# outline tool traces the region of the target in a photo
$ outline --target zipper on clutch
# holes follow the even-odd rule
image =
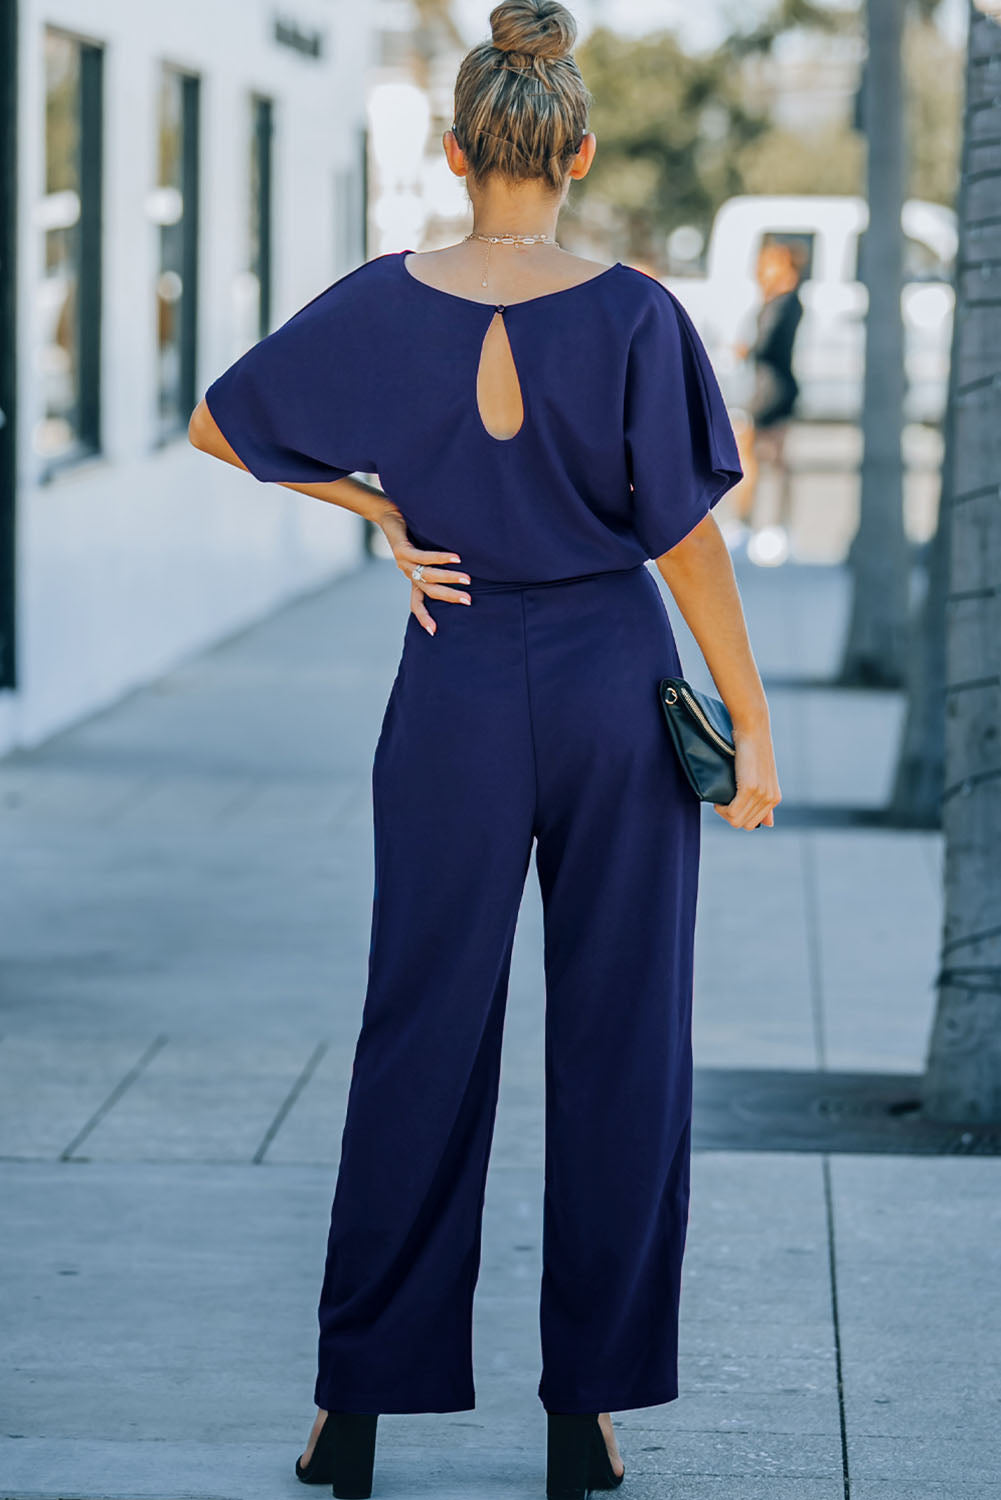
[[[690,693],[681,687],[680,691],[688,706],[705,731],[721,750],[730,755],[735,757],[735,748],[717,731],[712,726],[700,706]]]

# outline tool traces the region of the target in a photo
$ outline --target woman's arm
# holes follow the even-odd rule
[[[437,627],[424,602],[424,595],[450,602],[470,603],[469,596],[458,589],[447,587],[447,582],[470,583],[467,575],[431,565],[460,561],[458,554],[417,549],[409,542],[404,516],[383,491],[352,476],[325,483],[307,484],[277,481],[284,487],[351,511],[382,529],[397,565],[411,584],[410,608],[427,632],[433,636]],[[188,427],[188,439],[194,447],[245,471],[250,472],[220,430],[204,398],[194,408]],[[418,564],[424,564],[423,582],[414,582],[411,573]]]
[[[674,547],[655,561],[699,647],[733,722],[736,763],[737,795],[729,805],[714,805],[716,811],[734,827],[749,829],[759,825],[774,826],[772,809],[781,800],[771,736],[768,706],[751,648],[730,554],[714,516],[710,512]]]

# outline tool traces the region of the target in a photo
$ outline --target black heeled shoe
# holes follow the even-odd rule
[[[367,1500],[371,1497],[378,1415],[365,1413],[327,1412],[308,1463],[304,1467],[298,1457],[295,1463],[295,1476],[306,1484],[330,1483],[335,1500]]]
[[[569,1414],[547,1413],[547,1500],[584,1500],[591,1491],[617,1488],[625,1476],[615,1474],[598,1418],[599,1414]]]

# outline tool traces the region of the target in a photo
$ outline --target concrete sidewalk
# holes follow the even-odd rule
[[[0,824],[9,870],[0,912],[0,1185],[4,1199],[0,1497],[255,1500],[302,1493],[291,1469],[311,1426],[316,1301],[351,1060],[361,1013],[371,905],[370,762],[405,623],[405,588],[392,565],[377,563],[289,608],[38,750],[0,762]],[[834,566],[739,571],[757,657],[768,679],[784,797],[775,830],[744,835],[705,809],[696,1006],[697,1107],[692,1208],[682,1307],[681,1399],[616,1417],[632,1500],[985,1500],[999,1491],[1001,1162],[986,1157],[804,1148],[775,1115],[793,1087],[860,1073],[904,1079],[920,1071],[931,1016],[940,913],[940,838],[865,826],[856,813],[883,804],[903,705],[897,695],[786,686],[830,673],[846,610],[845,576]],[[382,1418],[376,1476],[377,1495],[538,1500],[544,1493],[544,1415],[536,1395],[542,1177],[542,930],[537,884],[531,872],[516,942],[476,1310],[476,1411]],[[708,687],[696,650],[670,603],[686,671]]]

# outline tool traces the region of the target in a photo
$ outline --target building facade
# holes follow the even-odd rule
[[[363,524],[349,513],[254,479],[195,451],[186,441],[188,415],[211,380],[245,348],[366,257],[366,84],[372,33],[365,8],[339,0],[174,0],[153,6],[118,0],[2,0],[0,197],[0,752],[40,741],[302,590],[357,562],[363,547]]]

